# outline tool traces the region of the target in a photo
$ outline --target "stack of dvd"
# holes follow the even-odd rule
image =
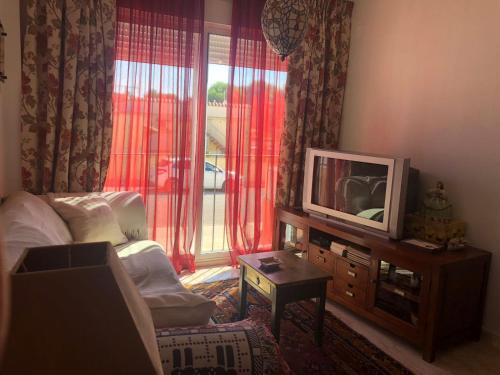
[[[370,258],[371,258],[370,254],[348,246],[346,250],[346,258],[355,262],[368,266],[370,265]]]
[[[341,256],[345,257],[348,246],[343,244],[337,243],[333,241],[332,241],[330,245],[330,249],[331,251],[339,256]]]

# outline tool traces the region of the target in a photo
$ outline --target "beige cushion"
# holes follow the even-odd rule
[[[138,288],[140,293],[151,310],[153,321],[156,328],[201,325],[208,324],[209,320],[215,309],[215,302],[201,295],[194,294],[183,286],[178,277],[161,245],[153,241],[132,241],[116,247],[116,251],[126,270]]]
[[[122,233],[116,217],[109,204],[104,198],[98,196],[64,197],[66,198],[58,197],[52,194],[48,194],[49,198],[49,203],[60,216],[65,220],[69,227],[73,236],[74,242],[93,242],[108,241],[115,245],[121,244],[127,242],[126,236]]]
[[[0,216],[1,226],[3,230],[6,254],[6,268],[10,270],[15,264],[25,248],[43,246],[68,244],[73,242],[72,236],[66,224],[61,218],[48,204],[38,197],[27,192],[20,191],[10,195],[4,204],[0,205]]]
[[[142,295],[146,303],[150,308],[153,321],[156,328],[162,328],[201,325],[205,325],[209,323],[210,318],[215,311],[216,303],[201,295],[195,294],[187,290],[186,291],[161,295],[161,294]]]
[[[98,196],[104,198],[110,205],[119,223],[121,230],[129,240],[144,240],[148,239],[148,233],[145,208],[142,197],[139,193],[128,191],[121,191],[119,192],[68,193],[53,193],[51,197],[62,198],[92,196]],[[45,195],[39,196],[49,204],[49,197]]]
[[[126,235],[129,240],[148,240],[148,230],[146,220],[146,213],[144,204],[141,195],[135,192],[120,191],[122,192],[109,192],[99,193],[99,195],[107,200],[116,216],[120,225],[122,232]]]

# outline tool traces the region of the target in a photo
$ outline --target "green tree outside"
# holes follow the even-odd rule
[[[215,83],[208,89],[208,98],[209,102],[215,102],[222,103],[226,100],[227,96],[227,89],[228,85],[225,83],[220,81]]]

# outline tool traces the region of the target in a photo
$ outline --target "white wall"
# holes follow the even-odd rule
[[[470,243],[493,252],[493,262],[491,270],[484,328],[500,335],[500,225],[500,0],[472,0],[357,0],[355,4],[352,29],[352,40],[340,146],[343,150],[349,150],[411,157],[413,166],[421,170],[426,187],[442,179],[454,205],[454,214],[468,223],[467,237]]]
[[[21,185],[20,172],[20,139],[19,135],[20,131],[19,119],[21,87],[21,56],[19,4],[19,0],[0,0],[0,18],[7,34],[5,51],[6,73],[8,78],[4,83],[0,83],[0,196],[4,196],[8,193],[20,189]]]

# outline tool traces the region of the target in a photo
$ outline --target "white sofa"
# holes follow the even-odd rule
[[[193,294],[182,285],[161,244],[147,239],[147,231],[145,210],[142,199],[139,194],[131,192],[106,192],[104,193],[93,193],[106,199],[110,205],[128,242],[115,247],[119,257],[150,309],[155,327],[160,328],[199,325],[207,324],[215,308],[214,302],[200,295]],[[65,221],[50,207],[47,196],[35,196],[26,192],[15,192],[0,207],[1,228],[4,234],[8,270],[13,267],[25,248],[31,247],[68,244],[74,241]],[[79,196],[87,194],[64,194],[59,196]]]

